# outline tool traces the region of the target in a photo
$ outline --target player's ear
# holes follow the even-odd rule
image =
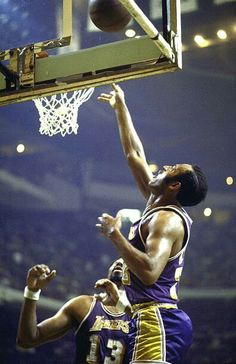
[[[174,181],[169,184],[169,188],[173,191],[179,191],[181,187],[181,182],[177,181]]]

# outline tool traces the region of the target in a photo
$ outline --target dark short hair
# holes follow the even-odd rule
[[[176,197],[177,201],[183,206],[192,206],[196,205],[205,199],[208,189],[207,179],[200,167],[196,165],[192,165],[193,171],[187,171],[178,175],[173,178],[167,178],[167,183],[175,180],[181,182],[181,187]]]

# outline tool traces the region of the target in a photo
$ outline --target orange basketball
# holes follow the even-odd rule
[[[131,18],[130,14],[122,4],[117,0],[89,0],[89,14],[92,21],[96,27],[105,32],[116,32],[120,31],[125,28],[126,25],[130,22]]]

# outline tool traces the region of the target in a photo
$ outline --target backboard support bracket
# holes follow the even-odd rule
[[[18,90],[20,86],[19,80],[19,76],[17,72],[12,71],[1,62],[0,63],[0,71],[3,76],[5,79],[6,86],[6,90],[9,91],[13,89],[16,90]]]

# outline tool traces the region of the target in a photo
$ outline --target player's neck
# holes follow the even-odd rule
[[[107,311],[109,311],[111,313],[115,314],[119,314],[123,313],[123,312],[119,310],[114,306],[103,305],[106,307]]]
[[[175,198],[170,198],[169,196],[163,195],[156,196],[153,194],[152,193],[148,201],[146,208],[146,210],[151,210],[158,207],[171,205],[175,205],[179,207],[181,207],[181,206]]]

